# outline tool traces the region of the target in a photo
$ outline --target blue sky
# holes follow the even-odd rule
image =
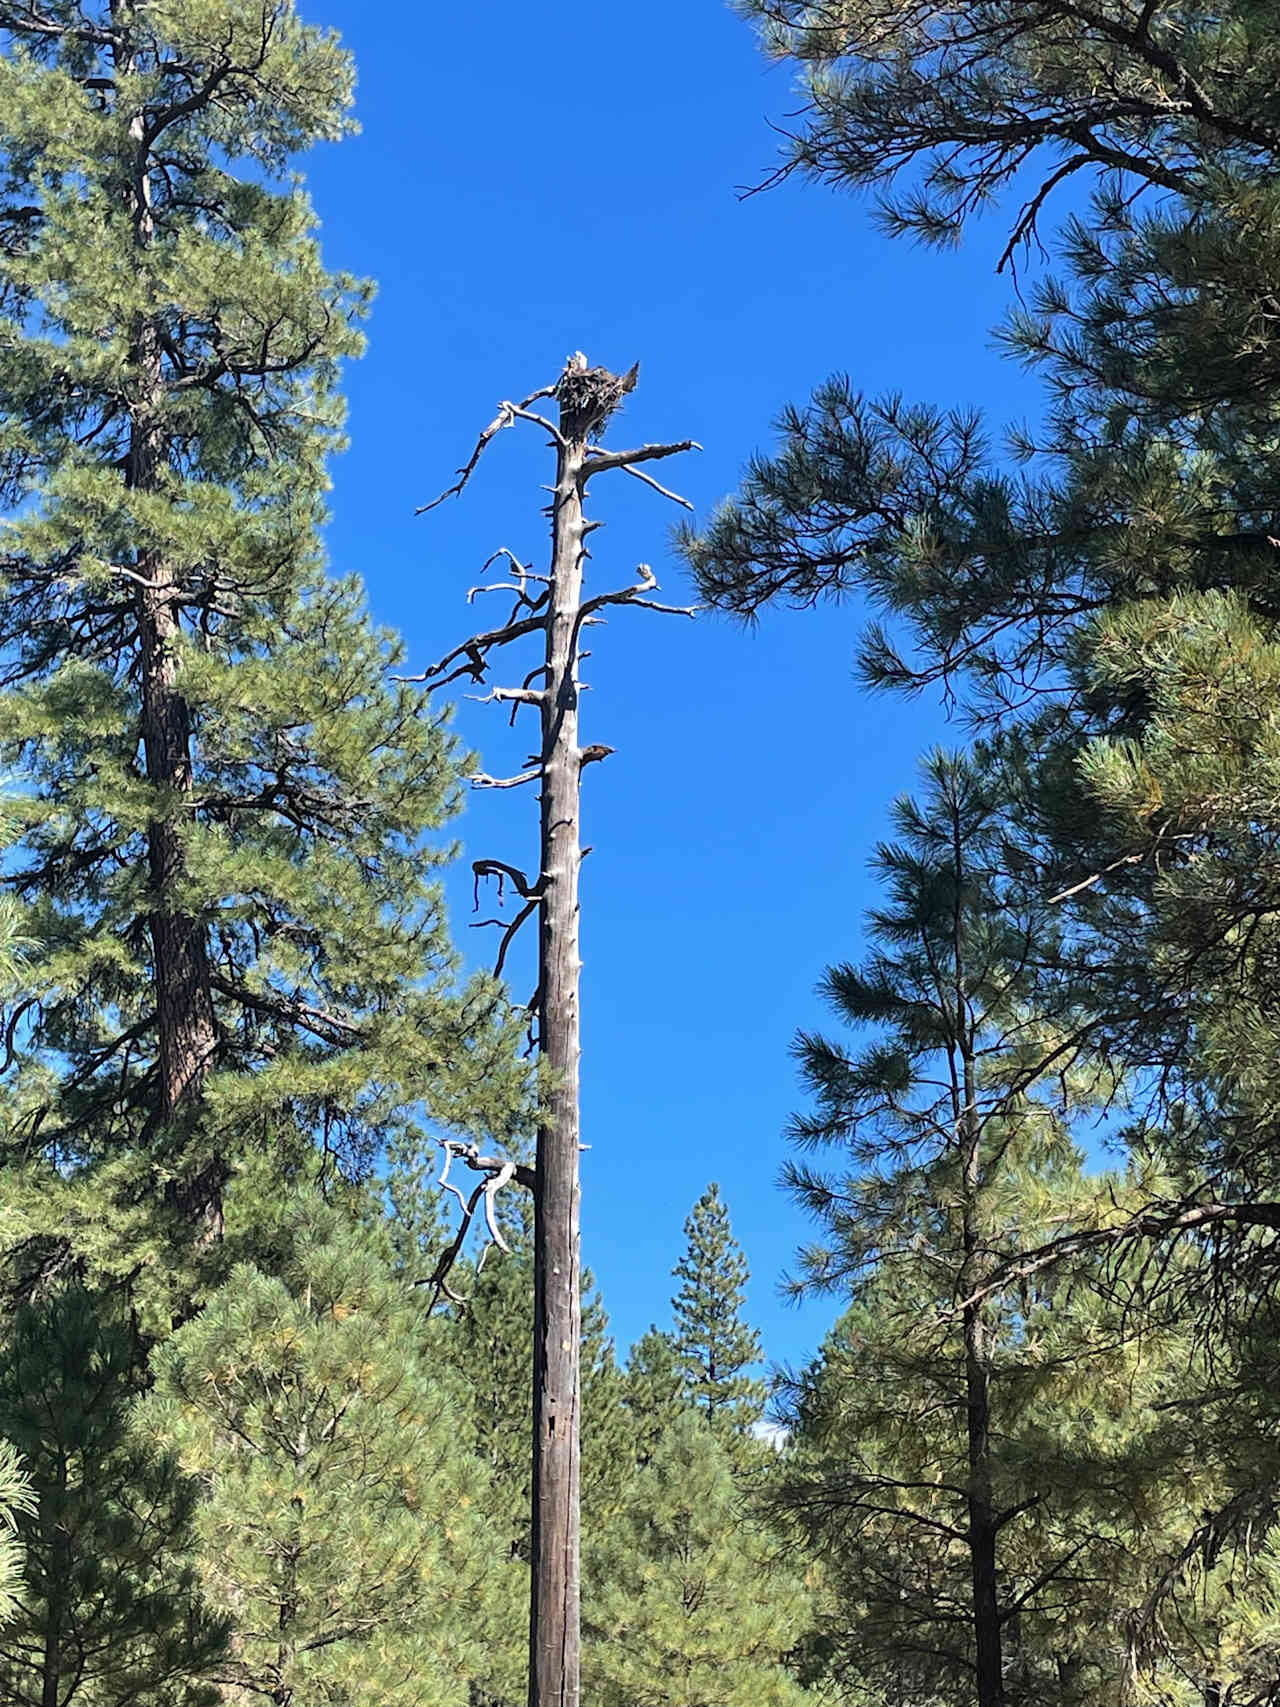
[[[349,374],[351,448],[336,465],[330,544],[335,570],[363,575],[377,616],[403,633],[411,665],[422,668],[477,625],[464,596],[494,546],[541,555],[546,454],[535,431],[500,436],[463,499],[418,519],[412,511],[445,485],[497,403],[552,380],[572,349],[620,370],[639,358],[642,378],[615,438],[697,438],[706,449],[665,468],[701,514],[728,490],[781,407],[839,368],[867,391],[987,407],[997,423],[1034,409],[1034,388],[991,348],[990,331],[1009,301],[994,224],[941,257],[877,235],[865,204],[797,181],[743,201],[736,192],[768,171],[792,96],[789,71],[762,61],[749,29],[717,0],[649,0],[648,6],[558,9],[510,0],[447,9],[396,0],[304,0],[309,19],[335,27],[357,58],[361,134],[306,163],[328,262],[377,279],[367,356]],[[868,696],[850,677],[858,611],[768,614],[753,633],[710,615],[693,622],[627,612],[594,633],[582,735],[618,751],[587,774],[584,897],[584,1255],[599,1279],[621,1349],[667,1312],[685,1215],[709,1180],[718,1179],[753,1271],[748,1308],[773,1360],[800,1359],[821,1338],[835,1305],[784,1306],[775,1288],[806,1226],[775,1186],[785,1120],[798,1101],[788,1040],[820,1017],[811,991],[825,963],[857,953],[870,851],[922,748],[949,736],[938,706]],[[645,559],[676,603],[690,597],[668,543],[675,511],[634,481],[597,481],[594,584],[626,582]],[[465,857],[450,889],[456,931],[478,964],[490,955],[489,933],[469,932],[471,857],[532,861],[537,806],[529,790],[474,795],[459,826]],[[462,703],[458,725],[496,773],[526,750],[495,710]]]

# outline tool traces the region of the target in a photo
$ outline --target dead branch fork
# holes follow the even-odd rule
[[[463,1214],[455,1238],[444,1251],[431,1274],[415,1283],[433,1288],[428,1310],[429,1316],[442,1296],[457,1305],[466,1302],[448,1286],[448,1278],[461,1252],[478,1207],[483,1206],[484,1220],[489,1239],[480,1257],[477,1272],[481,1270],[490,1245],[505,1253],[510,1251],[497,1225],[494,1203],[498,1192],[513,1179],[532,1190],[534,1183],[534,1170],[505,1158],[482,1155],[475,1145],[445,1138],[442,1143],[442,1168],[436,1183],[440,1188],[456,1197]],[[449,1171],[455,1158],[482,1175],[468,1197],[449,1180]]]

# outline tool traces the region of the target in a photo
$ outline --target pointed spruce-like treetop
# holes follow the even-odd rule
[[[1,763],[17,784],[18,841],[4,872],[43,946],[29,999],[8,1034],[21,1074],[5,1121],[22,1156],[47,1158],[46,1191],[105,1164],[118,1208],[157,1198],[184,1224],[217,1234],[223,1187],[239,1147],[311,1143],[358,1170],[391,1138],[413,1138],[416,1108],[502,1123],[516,1081],[492,1035],[493,986],[459,997],[432,874],[441,856],[422,842],[455,808],[456,753],[420,689],[388,679],[396,643],[369,623],[357,585],[326,577],[318,530],[325,517],[326,459],[340,444],[339,364],[357,352],[367,285],[325,270],[290,156],[350,128],[351,65],[333,37],[303,24],[290,0],[55,0],[0,5],[0,472],[8,515],[0,567]]]
[[[698,1200],[685,1224],[686,1249],[672,1272],[682,1283],[673,1301],[674,1322],[673,1343],[687,1398],[702,1412],[718,1433],[727,1438],[746,1434],[762,1414],[765,1386],[744,1372],[761,1361],[760,1336],[743,1321],[741,1314],[749,1272],[742,1250],[732,1235],[727,1208],[714,1182]]]

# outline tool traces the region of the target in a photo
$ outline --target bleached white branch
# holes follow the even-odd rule
[[[448,1278],[460,1255],[477,1209],[482,1207],[489,1240],[505,1253],[510,1251],[497,1226],[494,1204],[497,1192],[513,1180],[529,1189],[534,1189],[535,1174],[533,1169],[505,1158],[480,1154],[476,1145],[443,1138],[444,1163],[438,1183],[457,1197],[462,1208],[462,1216],[456,1235],[443,1252],[432,1273],[414,1284],[434,1288],[427,1312],[429,1316],[442,1296],[458,1304],[466,1301],[448,1287]],[[455,1157],[482,1176],[468,1198],[448,1181],[449,1166]],[[477,1272],[484,1262],[482,1253]]]
[[[663,496],[690,511],[694,511],[694,505],[684,497],[664,486],[654,478],[635,466],[626,463],[624,472],[641,481]]]
[[[582,627],[600,619],[595,615],[601,608],[612,605],[633,605],[665,613],[695,617],[698,607],[676,607],[654,601],[644,596],[660,587],[650,565],[642,563],[637,566],[638,579],[632,586],[597,595],[584,601],[580,608]]]
[[[540,763],[535,767],[512,777],[496,778],[483,772],[473,773],[467,779],[474,787],[481,788],[507,789],[517,787],[540,778],[542,774],[542,767]]]
[[[544,690],[533,689],[522,686],[518,688],[493,687],[485,696],[468,695],[467,698],[481,704],[510,702],[539,706],[544,702],[546,695]]]

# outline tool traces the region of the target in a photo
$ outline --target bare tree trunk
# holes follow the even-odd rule
[[[187,871],[182,821],[171,814],[170,801],[193,791],[191,709],[177,688],[177,587],[171,570],[158,551],[142,547],[135,555],[140,656],[142,742],[146,779],[166,797],[166,814],[149,822],[147,836],[159,1078],[159,1118],[168,1125],[194,1108],[212,1059],[217,1038],[205,927],[176,898]],[[137,384],[130,406],[130,439],[124,478],[128,488],[154,492],[162,469],[164,380],[158,326],[144,314],[134,329],[130,351]],[[138,112],[128,127],[136,149],[126,195],[139,251],[150,247],[154,234],[144,115]],[[200,1222],[207,1237],[221,1234],[223,1170],[217,1163],[180,1184],[173,1194],[178,1206]],[[115,54],[118,71],[132,70],[132,56],[123,49]],[[125,24],[129,11],[126,0],[117,0],[112,19]]]
[[[963,1310],[968,1458],[968,1522],[978,1707],[1004,1707],[1003,1659],[996,1544],[997,1528],[992,1481],[990,1431],[990,1360],[983,1303],[971,1301],[978,1284],[980,1253],[976,1213],[980,1185],[980,1126],[976,1109],[976,1091],[971,1053],[965,1050],[963,1083],[965,1091],[962,1232],[965,1258],[962,1286],[968,1301]]]
[[[505,624],[461,643],[416,680],[441,687],[463,675],[482,683],[496,649],[541,633],[544,661],[517,687],[493,687],[489,698],[540,712],[540,748],[521,775],[505,778],[474,775],[475,785],[505,788],[540,782],[540,848],[537,880],[501,860],[475,860],[475,876],[512,883],[522,905],[514,921],[505,925],[495,970],[500,976],[513,936],[536,910],[539,918],[539,984],[534,1002],[540,1055],[549,1072],[533,1170],[454,1140],[444,1140],[443,1186],[455,1156],[484,1177],[467,1200],[457,1235],[428,1279],[436,1298],[449,1295],[448,1278],[481,1202],[491,1239],[505,1249],[493,1215],[493,1195],[512,1179],[531,1188],[535,1198],[532,1494],[529,1707],[580,1707],[580,1303],[579,1164],[580,971],[579,904],[581,771],[612,749],[578,744],[579,663],[582,628],[604,607],[630,605],[689,617],[694,612],[655,602],[656,578],[644,563],[632,585],[583,597],[585,543],[593,525],[583,517],[587,483],[598,474],[623,468],[678,504],[686,502],[639,470],[639,465],[697,447],[693,440],[610,452],[594,442],[604,422],[634,386],[638,368],[618,376],[576,354],[554,385],[542,387],[519,404],[503,402],[452,486],[425,509],[463,491],[487,445],[500,430],[526,420],[546,429],[557,449],[550,572],[536,576],[507,550],[494,554],[511,562],[516,603]],[[530,410],[546,396],[559,403],[559,426]]]
[[[529,1707],[577,1707],[580,1694],[580,1295],[579,1166],[580,971],[579,908],[581,754],[578,745],[578,671],[585,531],[582,484],[589,421],[562,403],[552,530],[552,557],[545,648],[546,671],[541,704],[542,747],[541,834],[542,905],[540,910],[538,1015],[540,1047],[551,1076],[545,1119],[539,1130],[536,1161],[533,1389],[533,1489]]]

